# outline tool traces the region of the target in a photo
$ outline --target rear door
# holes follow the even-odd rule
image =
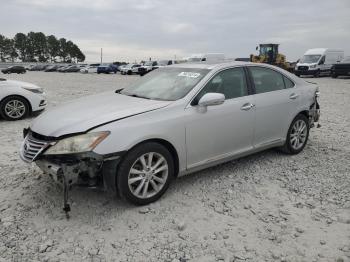
[[[254,135],[254,147],[258,148],[281,142],[285,139],[289,126],[293,118],[296,114],[299,106],[300,96],[298,89],[290,79],[279,72],[269,68],[260,66],[248,66],[254,90],[255,90],[254,101],[256,113]]]

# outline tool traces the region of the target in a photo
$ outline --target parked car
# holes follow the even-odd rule
[[[34,68],[34,65],[33,64],[25,66],[25,69],[28,71],[30,71],[33,66]]]
[[[103,73],[107,74],[112,73],[117,73],[118,69],[118,67],[116,65],[112,64],[101,64],[101,65],[97,67],[97,72],[98,74]]]
[[[10,66],[10,67],[0,70],[3,72],[1,73],[8,74],[13,73],[22,74],[26,73],[26,69],[22,66]]]
[[[46,106],[46,101],[44,92],[43,88],[42,88],[30,83],[20,81],[8,80],[0,78],[0,114],[3,119],[8,120],[18,120],[23,118],[31,114],[31,113],[44,110]]]
[[[117,70],[120,72],[121,72],[123,68],[124,68],[129,64],[121,64],[123,65],[119,65]]]
[[[350,76],[350,57],[346,57],[339,63],[334,64],[331,69],[331,74],[332,78],[336,78],[339,76]]]
[[[138,67],[138,74],[140,74],[142,76],[150,72],[155,69],[158,64],[157,61],[148,61],[146,62],[142,65],[143,66]]]
[[[66,73],[69,72],[79,72],[81,68],[79,65],[71,65],[69,66],[58,69],[60,70],[57,71]]]
[[[35,65],[30,68],[30,71],[43,71],[46,67],[46,65],[45,65],[39,64],[41,65]]]
[[[91,64],[87,66],[86,66],[82,68],[81,68],[80,72],[83,73],[97,73],[97,67],[101,65],[99,64]]]
[[[294,73],[298,76],[305,75],[313,75],[314,77],[318,77],[322,75],[330,75],[332,65],[336,63],[341,61],[344,57],[344,52],[343,50],[323,48],[317,48],[315,49],[309,49],[299,61],[296,65]]]
[[[129,75],[134,74],[138,74],[138,68],[142,66],[139,64],[129,64],[127,65],[121,69],[120,73],[124,75],[128,74]]]
[[[277,147],[289,154],[296,154],[302,151],[308,140],[309,130],[319,118],[320,112],[317,100],[318,87],[303,80],[282,69],[270,65],[239,62],[213,64],[182,64],[156,69],[126,88],[83,98],[52,109],[35,119],[29,128],[24,130],[24,141],[20,151],[21,158],[28,163],[35,162],[45,173],[49,174],[65,188],[65,211],[70,210],[67,201],[68,188],[75,184],[98,187],[103,187],[107,190],[116,191],[124,198],[132,203],[139,205],[151,203],[161,197],[174,178],[237,158],[270,148]]]
[[[59,65],[49,65],[51,66],[47,66],[44,71],[45,72],[53,72],[57,71],[57,70],[59,67]]]

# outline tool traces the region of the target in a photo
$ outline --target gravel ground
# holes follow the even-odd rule
[[[162,198],[157,202],[145,207],[135,207],[102,192],[75,188],[70,195],[72,206],[71,219],[67,221],[62,210],[62,191],[36,167],[24,164],[19,158],[18,153],[21,141],[22,129],[28,126],[31,119],[14,122],[0,121],[0,261],[189,261],[350,261],[350,79],[319,78],[310,80],[318,83],[321,92],[322,128],[312,129],[308,145],[300,155],[289,156],[270,150],[177,179]],[[78,97],[115,89],[135,80],[137,76],[64,74],[58,73],[28,72],[24,75],[13,75],[5,77],[36,83],[46,89],[50,108]]]

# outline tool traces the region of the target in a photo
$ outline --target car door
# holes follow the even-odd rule
[[[248,66],[251,77],[253,86],[255,91],[254,100],[256,115],[255,119],[254,138],[254,147],[258,148],[281,142],[285,139],[286,133],[293,118],[297,113],[299,105],[299,92],[294,83],[290,79],[279,72],[269,68],[256,66]]]
[[[318,67],[322,73],[327,72],[330,68],[330,66],[325,64],[325,63],[326,58],[324,54],[320,59],[318,63]]]
[[[185,108],[186,122],[187,169],[189,169],[232,156],[232,155],[247,151],[253,148],[254,108],[251,103],[251,97],[248,91],[247,80],[244,68],[238,67],[223,70],[217,73],[204,87],[197,95],[189,107]],[[225,102],[220,105],[204,107],[198,105],[198,102],[205,93],[223,93],[225,96]]]

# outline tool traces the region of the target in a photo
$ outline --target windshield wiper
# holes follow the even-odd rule
[[[124,89],[122,88],[115,90],[115,93],[119,93]]]
[[[133,97],[141,98],[145,99],[149,99],[151,98],[147,97],[135,94],[129,93],[120,93],[122,94]]]

